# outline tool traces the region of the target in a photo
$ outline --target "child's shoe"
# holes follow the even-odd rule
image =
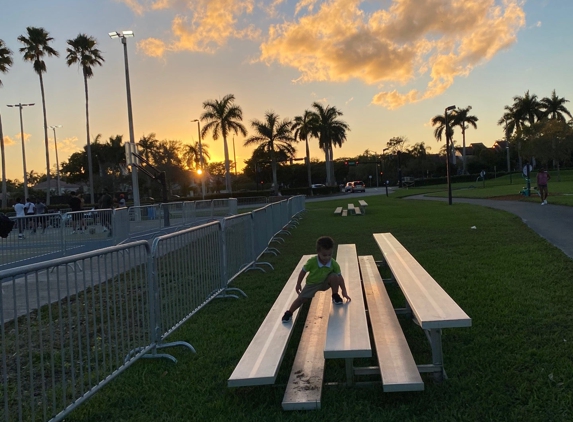
[[[337,293],[336,293],[332,295],[332,299],[333,303],[337,305],[341,305],[343,304],[343,300],[339,294]]]
[[[287,310],[283,316],[282,318],[282,322],[284,323],[288,323],[290,320],[291,322],[292,314],[293,316],[292,312],[291,312]]]

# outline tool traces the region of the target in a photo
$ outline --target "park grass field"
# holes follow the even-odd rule
[[[263,258],[275,267],[275,271],[243,273],[232,285],[248,293],[246,299],[228,299],[211,302],[168,338],[190,342],[197,351],[196,355],[182,349],[169,349],[178,360],[177,365],[165,360],[141,360],[70,415],[66,421],[434,421],[568,421],[573,419],[573,289],[571,283],[573,261],[528,228],[515,216],[501,211],[465,204],[448,206],[444,203],[427,201],[405,201],[399,197],[421,189],[409,189],[397,195],[369,197],[367,215],[342,218],[333,214],[334,207],[348,204],[347,196],[323,202],[309,203],[299,226],[278,247],[282,254]],[[286,354],[275,386],[228,389],[226,382],[302,254],[313,253],[315,239],[321,235],[331,235],[337,243],[355,243],[359,254],[382,258],[372,237],[373,232],[392,232],[474,321],[471,328],[445,329],[443,335],[445,366],[449,379],[438,385],[425,375],[425,392],[383,393],[381,386],[357,388],[325,387],[322,396],[322,410],[283,412],[281,402],[302,329],[301,317]],[[429,347],[420,329],[410,321],[403,319],[402,323],[416,362],[425,364],[429,359]],[[325,382],[345,380],[343,361],[328,360],[325,371]],[[400,292],[391,291],[392,300],[400,302]]]

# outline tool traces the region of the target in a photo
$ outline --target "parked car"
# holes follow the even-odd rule
[[[355,181],[351,182],[348,182],[345,187],[345,192],[365,192],[365,186],[364,182],[360,181]]]
[[[326,186],[327,185],[321,184],[312,184],[312,188],[322,188]]]

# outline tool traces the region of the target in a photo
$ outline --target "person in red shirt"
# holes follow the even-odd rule
[[[547,205],[548,187],[548,181],[550,180],[550,176],[548,172],[542,167],[537,174],[537,187],[541,197],[541,205]]]

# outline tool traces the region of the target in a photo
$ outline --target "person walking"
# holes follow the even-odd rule
[[[13,207],[16,213],[16,219],[18,228],[19,236],[18,234],[19,239],[24,239],[24,234],[23,234],[25,223],[25,212],[24,205],[20,197],[16,198],[16,203]]]
[[[541,166],[537,174],[537,186],[541,199],[541,205],[547,205],[548,187],[548,182],[551,178],[548,172]]]
[[[27,217],[31,217],[35,215],[36,213],[36,207],[33,199],[27,198],[27,201],[24,206],[25,212]],[[36,232],[36,223],[35,218],[29,218],[27,219],[28,227],[30,230],[31,228],[33,234],[37,233]]]
[[[112,212],[113,204],[113,198],[109,193],[107,189],[104,189],[99,199],[98,203],[98,207],[101,211],[98,213],[100,217],[103,228],[103,232],[109,232],[109,236],[112,237],[112,218],[113,210]]]

